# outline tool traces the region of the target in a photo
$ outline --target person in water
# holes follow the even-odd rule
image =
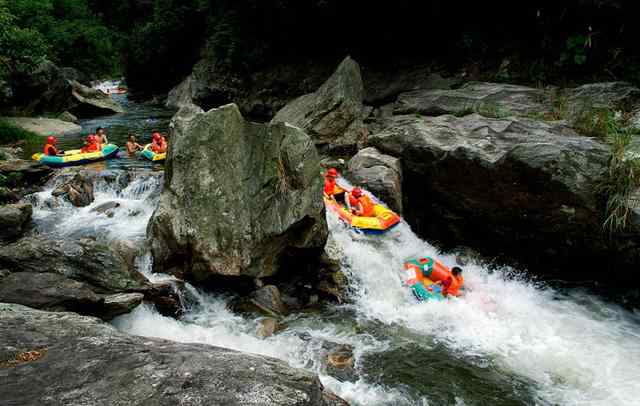
[[[96,130],[95,134],[98,142],[101,144],[107,144],[108,142],[107,134],[105,129],[101,127],[98,127]]]
[[[127,151],[130,155],[135,153],[136,151],[144,149],[143,148],[143,146],[137,143],[136,140],[135,136],[132,134],[128,134],[128,139],[126,145]]]
[[[374,204],[368,196],[362,192],[362,191],[359,187],[355,187],[349,194],[347,200],[349,208],[352,214],[363,217],[375,217],[374,208]]]
[[[458,267],[453,267],[451,271],[451,275],[443,281],[435,282],[442,286],[442,292],[445,297],[450,295],[455,296],[460,296],[461,294],[460,290],[463,286],[464,282],[464,279],[462,275],[462,269]]]
[[[89,134],[87,137],[85,146],[81,148],[81,152],[84,153],[101,151],[102,147],[95,134]]]
[[[49,156],[60,156],[64,155],[64,151],[63,150],[59,150],[54,146],[57,144],[57,140],[55,136],[50,136],[47,138],[47,142],[43,150],[44,155]]]
[[[167,145],[165,137],[161,136],[159,132],[155,131],[152,134],[152,139],[151,150],[156,153],[165,153],[167,149]]]

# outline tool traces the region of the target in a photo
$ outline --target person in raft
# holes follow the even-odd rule
[[[136,140],[135,135],[129,133],[128,138],[126,145],[127,152],[131,155],[133,155],[136,151],[144,149],[143,148],[143,146],[137,143]]]
[[[444,296],[452,295],[453,296],[460,296],[461,294],[460,290],[463,286],[464,282],[464,279],[462,275],[462,269],[458,267],[453,267],[451,271],[452,276],[443,281],[439,281],[434,284],[442,285],[442,292]]]
[[[85,146],[81,148],[81,152],[83,153],[96,152],[101,150],[102,148],[101,144],[99,142],[97,137],[93,134],[88,134]]]
[[[104,128],[100,127],[99,126],[96,130],[96,133],[95,133],[97,141],[102,145],[102,144],[106,144],[108,143],[108,139],[106,134],[106,130]]]
[[[362,192],[362,188],[356,187],[349,193],[347,200],[349,208],[352,214],[363,217],[375,217],[374,208],[374,204],[368,196]]]
[[[62,150],[58,150],[55,146],[57,142],[57,140],[55,136],[50,136],[47,138],[47,142],[43,150],[44,155],[49,156],[60,156],[64,155],[64,151]]]
[[[330,199],[338,201],[344,201],[346,204],[345,197],[345,191],[337,185],[336,180],[338,176],[338,171],[334,168],[329,168],[325,174],[324,185],[324,196]]]
[[[166,152],[167,148],[167,145],[165,137],[161,136],[159,132],[155,131],[152,134],[152,143],[150,149],[155,153],[162,153]]]

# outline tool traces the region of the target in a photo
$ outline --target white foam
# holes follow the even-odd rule
[[[416,304],[405,288],[401,287],[397,270],[407,258],[421,256],[436,256],[449,266],[455,265],[455,258],[439,254],[435,248],[416,237],[406,224],[401,224],[384,239],[358,235],[346,231],[334,216],[330,216],[332,247],[344,261],[351,282],[355,287],[356,307],[362,316],[376,319],[388,324],[400,324],[444,343],[453,350],[492,358],[500,368],[533,381],[541,398],[557,404],[605,404],[628,405],[637,404],[640,394],[640,330],[637,319],[625,310],[588,296],[591,306],[577,303],[577,297],[567,297],[547,287],[542,287],[504,271],[489,272],[477,264],[464,267],[464,276],[470,291],[464,299]]]

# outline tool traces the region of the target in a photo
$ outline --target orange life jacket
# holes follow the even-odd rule
[[[161,153],[166,152],[167,146],[166,141],[164,137],[161,137],[160,143],[153,142],[151,146],[152,151],[156,153]]]
[[[360,204],[362,208],[362,212],[357,215],[367,217],[374,217],[374,204],[368,196],[363,194],[355,201],[355,205],[352,204],[352,207],[355,207],[357,211],[358,204]],[[350,199],[352,199],[352,195],[350,195]]]
[[[448,287],[447,290],[447,294],[457,296],[461,295],[460,294],[459,290],[462,286],[464,282],[464,279],[462,275],[460,275],[456,277],[452,275],[451,279],[451,283]]]
[[[46,144],[43,150],[44,155],[49,156],[54,156],[58,154],[58,150],[57,149],[54,145],[50,144]]]

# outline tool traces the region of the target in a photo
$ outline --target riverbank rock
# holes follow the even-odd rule
[[[354,350],[353,346],[345,344],[339,344],[327,341],[322,344],[321,350],[322,352],[321,357],[323,358],[322,367],[323,372],[343,382],[355,382],[358,378],[354,367],[355,365],[355,361],[353,351]]]
[[[401,158],[403,171],[404,213],[413,229],[423,236],[447,246],[467,245],[488,253],[507,253],[538,269],[564,268],[564,274],[569,269],[582,273],[593,263],[607,263],[609,255],[607,237],[602,231],[602,202],[598,187],[605,179],[609,148],[597,139],[580,136],[562,122],[545,122],[523,118],[493,119],[473,114],[459,118],[448,115],[436,117],[396,116],[386,129],[370,137],[370,143],[383,152]]]
[[[25,231],[31,220],[32,212],[32,205],[22,203],[18,204],[0,205],[0,241],[5,240],[11,240],[21,236]]]
[[[257,290],[250,295],[251,301],[258,309],[266,314],[276,316],[283,316],[288,314],[288,310],[286,306],[283,302],[279,291],[277,287],[272,285],[267,285]]]
[[[390,208],[398,213],[402,213],[402,169],[399,159],[388,155],[383,154],[373,147],[369,147],[359,151],[349,162],[347,176],[354,185],[362,186],[387,204]]]
[[[363,126],[362,117],[364,90],[359,65],[348,56],[338,67],[331,77],[314,93],[302,96],[289,103],[277,113],[272,121],[273,123],[286,122],[301,128],[307,132],[321,150],[333,150],[337,152],[355,152],[357,143],[362,136]]]
[[[74,106],[70,111],[76,116],[80,118],[85,118],[108,115],[119,113],[124,113],[124,108],[112,98],[99,90],[88,87],[76,81],[70,81],[72,88],[72,94],[76,102]]]
[[[93,180],[81,172],[79,172],[69,181],[55,188],[52,193],[52,196],[62,198],[68,201],[76,207],[84,207],[89,205],[95,200],[94,193]]]
[[[510,84],[479,82],[470,82],[457,89],[452,90],[444,89],[430,89],[418,90],[400,94],[394,108],[394,114],[420,114],[434,116],[445,114],[463,115],[475,112],[485,115],[503,117],[513,115],[519,115],[523,116],[537,114],[543,114],[552,110],[551,94],[545,90]]]
[[[67,310],[108,319],[127,312],[141,302],[143,297],[154,302],[161,296],[153,286],[115,251],[103,244],[89,239],[74,241],[52,241],[40,236],[24,238],[11,244],[0,245],[0,262],[9,274],[0,280],[0,301],[15,303],[48,310]]]
[[[10,160],[6,161],[0,161],[0,176],[3,179],[4,187],[0,188],[0,203],[16,203],[23,197],[28,194],[38,191],[51,177],[53,173],[52,169],[36,161],[18,160]]]
[[[170,91],[166,99],[165,107],[179,109],[185,106],[189,105],[194,104],[193,97],[194,87],[195,87],[194,83],[193,75],[189,75],[186,79],[177,86]]]
[[[64,121],[76,124],[78,124],[79,121],[77,117],[69,112],[67,111],[64,112],[58,116],[58,119]]]
[[[571,89],[566,89],[563,93],[567,98],[567,102],[571,110],[578,110],[582,108],[609,108],[627,110],[632,107],[636,107],[640,101],[640,89],[632,84],[625,82],[603,82],[582,85]]]
[[[205,112],[194,106],[182,108],[173,119],[174,125],[167,158],[165,185],[157,208],[150,221],[148,231],[156,271],[184,270],[187,278],[201,281],[215,275],[261,277],[275,274],[279,269],[281,256],[290,249],[298,248],[302,251],[320,251],[326,239],[327,229],[322,200],[322,185],[318,155],[310,138],[300,129],[282,123],[266,125],[244,121],[236,105],[231,104]]]
[[[260,320],[257,332],[258,337],[265,338],[269,337],[273,335],[285,327],[280,324],[277,319],[271,317],[267,317]]]
[[[290,367],[284,362],[272,358],[200,344],[185,344],[158,339],[128,335],[96,319],[69,313],[55,313],[40,311],[17,305],[0,304],[0,369],[3,373],[2,398],[6,404],[85,404],[110,406],[115,404],[144,405],[180,404],[185,405],[311,405],[324,406],[346,404],[339,399],[331,400],[335,395],[325,391],[317,376],[312,373]],[[34,377],[38,379],[39,385],[32,385]]]
[[[33,117],[3,117],[2,120],[22,129],[44,136],[48,136],[53,135],[57,136],[62,135],[78,134],[82,131],[82,127],[72,122],[64,121],[60,119],[56,119]]]

